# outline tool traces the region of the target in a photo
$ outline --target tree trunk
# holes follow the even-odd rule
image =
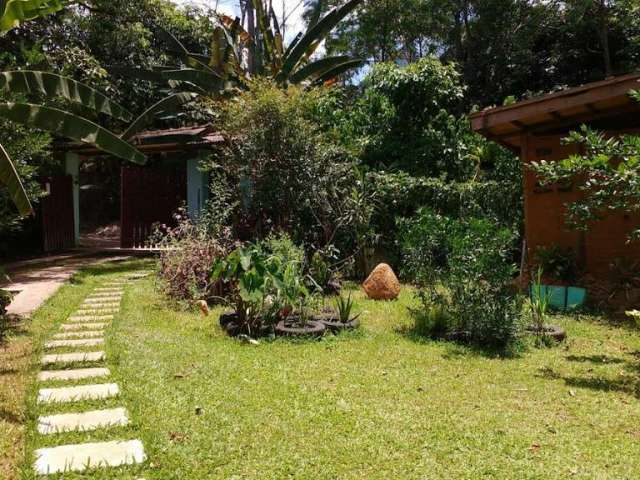
[[[607,78],[613,76],[613,71],[610,51],[609,38],[609,12],[606,4],[606,0],[600,0],[599,9],[599,21],[600,19],[599,32],[600,42],[602,50],[603,59],[605,75]]]

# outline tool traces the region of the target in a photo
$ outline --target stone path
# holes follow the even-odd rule
[[[119,397],[120,389],[116,383],[109,382],[110,370],[103,365],[106,359],[105,351],[92,349],[103,346],[105,330],[119,310],[125,281],[106,282],[86,298],[78,310],[60,326],[60,331],[44,344],[49,352],[42,357],[41,364],[48,367],[39,373],[38,382],[71,382],[86,381],[87,383],[39,389],[37,403],[55,408],[61,405],[90,400],[94,402]],[[35,472],[40,475],[113,467],[145,462],[146,457],[141,440],[117,440],[112,441],[61,445],[36,450],[34,468]],[[98,410],[66,412],[39,416],[37,429],[42,436],[55,437],[65,432],[85,432],[121,427],[129,424],[129,416],[125,408],[119,407]],[[61,353],[54,353],[60,349],[66,349]]]

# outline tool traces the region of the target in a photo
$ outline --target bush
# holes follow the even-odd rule
[[[253,82],[250,89],[234,99],[221,104],[220,128],[226,132],[230,142],[206,166],[211,170],[222,169],[233,191],[233,197],[239,201],[234,210],[234,222],[241,238],[251,240],[266,238],[270,233],[285,231],[297,242],[320,248],[332,243],[338,238],[349,235],[351,223],[350,192],[355,182],[352,159],[329,135],[323,134],[317,121],[313,118],[322,89],[309,91],[294,87],[284,91],[267,80]]]
[[[0,318],[6,315],[8,306],[11,302],[12,300],[12,296],[10,292],[5,290],[0,289]]]
[[[498,227],[486,220],[480,219],[455,220],[423,208],[413,219],[401,222],[403,257],[406,275],[414,280],[420,288],[418,296],[422,306],[417,315],[418,321],[417,328],[423,330],[430,324],[429,330],[435,335],[461,338],[480,345],[504,347],[515,337],[520,325],[522,310],[522,299],[513,286],[515,267],[511,262],[514,236],[510,230]]]
[[[211,280],[210,276],[211,266],[216,260],[227,255],[235,246],[230,229],[221,227],[212,227],[206,220],[206,215],[196,221],[189,219],[185,211],[181,210],[175,216],[178,226],[174,228],[159,228],[156,233],[153,242],[158,244],[162,249],[159,265],[159,276],[161,280],[161,287],[166,295],[173,300],[189,302],[196,300],[205,300],[212,303],[219,301],[223,292],[219,283]]]

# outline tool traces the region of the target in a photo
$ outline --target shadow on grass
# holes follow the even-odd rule
[[[131,273],[138,270],[148,270],[152,268],[154,264],[154,260],[149,258],[139,259],[123,258],[121,259],[115,259],[108,262],[97,265],[93,265],[85,267],[77,273],[71,278],[70,282],[74,284],[80,284],[84,283],[85,279],[89,277],[96,277],[109,276],[124,273]]]
[[[640,354],[640,352],[633,352],[634,360],[626,360],[622,358],[613,358],[603,355],[581,356],[570,356],[566,357],[568,361],[593,363],[599,365],[621,365],[625,373],[618,373],[614,376],[593,375],[595,374],[581,376],[575,375],[565,375],[561,374],[549,367],[541,367],[537,377],[555,381],[559,380],[564,382],[566,386],[584,389],[607,392],[616,392],[630,395],[640,399],[640,357],[635,354]],[[590,372],[594,372],[591,368]]]
[[[434,344],[444,346],[447,350],[442,356],[445,360],[472,356],[493,359],[514,359],[521,358],[523,353],[526,349],[524,345],[519,341],[515,341],[507,346],[484,346],[462,341],[449,340],[441,336],[431,335],[425,335],[413,326],[403,325],[394,329],[395,333],[403,336],[413,342],[423,345]]]
[[[24,420],[18,415],[4,408],[0,408],[0,419],[8,423],[15,425],[20,425],[24,423]]]
[[[21,337],[29,334],[28,330],[25,325],[26,319],[15,316],[7,316],[5,317],[0,317],[0,348],[6,344],[9,338]]]

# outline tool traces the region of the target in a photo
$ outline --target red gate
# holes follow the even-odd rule
[[[40,200],[41,209],[43,240],[43,251],[50,252],[75,247],[75,229],[73,199],[73,178],[68,175],[64,176],[47,177],[43,179],[43,184],[48,194]]]
[[[173,224],[173,215],[179,207],[183,205],[186,200],[187,190],[187,183],[186,168],[163,169],[144,167],[122,167],[121,172],[121,248],[138,248],[147,246],[146,242],[156,224]]]

